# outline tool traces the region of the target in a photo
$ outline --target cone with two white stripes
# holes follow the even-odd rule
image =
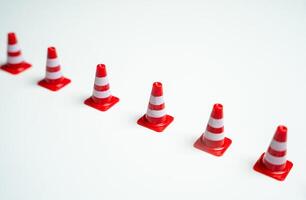
[[[71,80],[63,76],[61,71],[61,67],[57,54],[55,47],[49,47],[47,50],[47,57],[46,70],[46,74],[44,79],[38,82],[38,86],[39,85],[43,87],[52,91],[56,91],[62,88],[71,82]]]
[[[163,97],[163,90],[162,83],[158,82],[154,82],[153,84],[150,98],[149,103],[146,114],[141,117],[137,122],[140,125],[155,131],[157,132],[161,132],[172,122],[174,118],[171,116],[166,114],[165,105]]]
[[[94,108],[101,111],[106,111],[117,103],[119,102],[119,98],[111,94],[110,87],[107,75],[106,66],[103,64],[98,64],[96,70],[96,75],[95,79],[93,92],[92,96],[85,100],[84,103],[85,104]]]
[[[255,164],[253,168],[257,171],[268,176],[280,181],[282,181],[286,178],[290,171],[293,166],[293,163],[286,159],[287,147],[287,129],[285,126],[279,125],[281,126],[278,126],[273,138],[266,152],[262,154],[258,161]]]
[[[15,75],[20,73],[31,67],[31,64],[25,61],[22,55],[22,53],[17,40],[16,34],[11,32],[12,33],[8,33],[8,37],[7,56],[7,63],[1,66],[1,69]]]
[[[207,125],[206,130],[201,136],[194,144],[194,147],[198,149],[206,152],[216,156],[222,156],[227,149],[231,144],[232,143],[231,139],[228,138],[224,136],[224,132],[223,113],[223,108],[222,104],[214,104],[213,109],[211,113],[209,121]]]

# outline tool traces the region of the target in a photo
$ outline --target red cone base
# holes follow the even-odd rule
[[[264,152],[259,159],[258,159],[253,168],[256,171],[273,178],[280,181],[286,180],[285,179],[289,173],[292,167],[293,167],[293,163],[287,160],[285,169],[281,171],[272,171],[265,167],[265,166],[262,162],[264,154]]]
[[[203,144],[202,140],[202,136],[194,143],[194,147],[198,149],[206,152],[211,154],[215,156],[222,156],[229,146],[231,145],[232,141],[232,140],[226,137],[224,139],[224,144],[223,146],[219,148],[215,148],[207,147],[207,146]]]
[[[102,111],[106,111],[114,105],[119,102],[119,98],[118,98],[114,96],[112,96],[110,100],[110,101],[107,102],[102,104],[100,102],[99,104],[94,102],[91,96],[90,98],[89,98],[84,101],[84,105],[85,104],[98,110]]]
[[[62,88],[71,82],[71,80],[67,78],[63,77],[63,79],[57,83],[49,83],[44,79],[38,82],[38,86],[39,85],[43,87],[52,91],[56,91]]]
[[[140,125],[155,131],[157,132],[161,132],[175,119],[172,116],[168,115],[166,115],[166,118],[164,122],[156,124],[152,123],[151,123],[146,119],[146,115],[143,116],[136,122]]]
[[[1,66],[1,69],[5,71],[15,75],[20,73],[24,71],[32,66],[31,64],[26,62],[22,62],[22,63],[14,65],[10,65],[6,64]]]

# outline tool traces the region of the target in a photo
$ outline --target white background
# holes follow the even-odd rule
[[[7,32],[16,31],[25,59],[34,65],[31,69],[17,76],[13,76],[5,72],[0,72],[0,200],[102,200],[129,199],[134,200],[181,199],[306,199],[306,130],[305,126],[306,112],[306,2],[297,0],[219,1],[174,1],[167,0],[145,1],[140,0],[128,1],[44,1],[0,0],[0,61],[5,63]],[[285,182],[280,182],[253,171],[252,166],[268,146],[278,124],[285,124],[288,128],[288,159],[295,163]],[[212,106],[216,102],[221,102],[224,106],[226,136],[234,141],[223,157],[215,157],[193,148],[193,143],[204,131]],[[162,133],[155,133],[136,124],[137,119],[145,113],[152,85],[155,80],[163,83],[167,110],[176,120]],[[107,65],[112,93],[120,98],[120,103],[104,113],[84,105],[82,101],[91,95],[96,66],[99,62]],[[64,74],[72,79],[72,83],[58,92],[52,92],[40,87],[36,83],[45,76],[46,48],[51,45],[56,45]]]

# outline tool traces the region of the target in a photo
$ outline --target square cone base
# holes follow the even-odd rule
[[[164,122],[156,124],[152,123],[151,123],[146,119],[146,115],[144,115],[136,122],[140,125],[155,131],[157,132],[161,132],[175,119],[172,116],[168,115],[166,115],[166,120]]]
[[[38,86],[39,85],[43,87],[52,91],[57,91],[65,86],[71,82],[71,80],[67,78],[63,77],[63,79],[57,83],[49,83],[44,79],[38,82]]]
[[[224,153],[228,148],[231,145],[232,141],[232,140],[226,137],[224,139],[224,145],[222,147],[216,148],[207,147],[207,146],[203,144],[202,140],[202,136],[194,143],[194,147],[198,149],[206,152],[211,154],[215,156],[222,156]]]
[[[14,75],[16,75],[24,71],[32,66],[31,64],[26,62],[22,62],[22,63],[14,65],[12,65],[6,64],[1,66],[1,69],[5,71]]]
[[[102,111],[106,111],[114,105],[119,102],[119,98],[114,96],[112,96],[109,102],[108,102],[101,104],[95,103],[91,97],[85,100],[84,103],[85,104],[98,110]]]
[[[285,179],[289,173],[292,167],[293,167],[293,163],[287,160],[285,169],[284,169],[280,171],[272,171],[265,167],[265,166],[262,161],[263,160],[264,152],[259,159],[258,159],[253,168],[256,171],[273,178],[280,181],[286,180]]]

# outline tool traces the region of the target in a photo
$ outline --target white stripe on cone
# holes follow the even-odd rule
[[[268,152],[266,152],[264,156],[264,159],[270,163],[274,165],[281,165],[286,163],[286,156],[281,157],[277,157],[272,155]]]
[[[24,61],[23,57],[20,55],[18,56],[8,56],[7,59],[7,63],[12,64],[16,64],[20,63]]]
[[[209,140],[214,141],[219,141],[224,139],[224,133],[217,133],[219,134],[212,133],[206,130],[204,134],[204,137]]]
[[[93,92],[93,96],[97,98],[109,98],[107,97],[111,96],[111,94],[110,90],[102,91],[98,91],[94,89]]]
[[[11,53],[20,51],[21,50],[18,44],[13,44],[15,45],[8,45],[8,52],[12,52]]]
[[[48,58],[47,61],[47,65],[46,63],[47,67],[56,67],[60,66],[60,64],[58,58],[54,58],[52,59]]]
[[[285,142],[279,142],[273,139],[270,145],[271,148],[276,151],[286,151],[287,147],[287,143]]]
[[[158,96],[158,97],[151,95],[150,98],[149,102],[151,103],[149,104],[156,105],[160,105],[164,103],[164,101],[163,96]]]
[[[158,118],[160,118],[166,115],[166,113],[165,109],[159,110],[153,110],[148,108],[147,111],[146,115],[149,117]]]
[[[54,79],[58,79],[62,77],[62,75],[61,71],[57,71],[59,72],[46,72],[46,79],[52,79],[50,80]]]
[[[208,123],[209,125],[210,126],[214,128],[222,128],[224,124],[223,123],[223,119],[215,119],[211,117],[210,118]]]
[[[108,79],[107,77],[96,77],[95,80],[94,84],[98,86],[104,86],[108,84],[109,84]]]

